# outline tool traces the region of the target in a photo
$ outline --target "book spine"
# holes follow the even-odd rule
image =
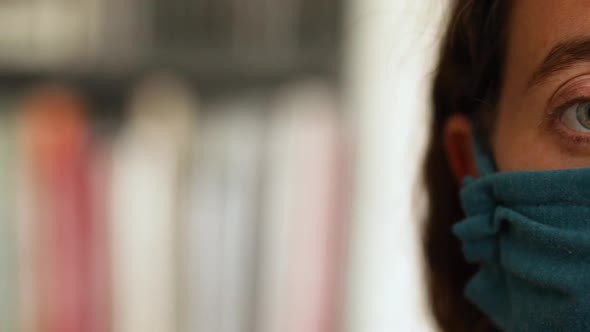
[[[83,103],[74,93],[65,88],[54,86],[48,86],[33,92],[26,104],[23,126],[26,160],[30,162],[31,198],[33,213],[29,226],[36,231],[35,242],[37,246],[33,251],[33,281],[38,287],[35,302],[37,306],[36,310],[39,331],[71,331],[88,330],[89,312],[89,299],[86,290],[90,288],[90,272],[88,268],[92,240],[88,231],[92,223],[88,208],[90,201],[88,181],[88,162],[89,152],[88,127],[84,114]]]
[[[0,102],[0,266],[4,267],[0,271],[0,331],[18,331],[18,298],[19,294],[18,257],[17,227],[14,203],[15,183],[14,179],[15,165],[14,156],[15,148],[14,127],[15,123],[10,112],[12,107],[11,102],[3,96]]]
[[[190,92],[183,89],[169,77],[157,76],[149,78],[137,88],[130,105],[130,121],[116,144],[113,173],[113,192],[112,247],[114,306],[113,329],[117,332],[177,331],[179,327],[178,267],[177,262],[179,243],[178,227],[181,223],[177,203],[180,190],[180,169],[184,168],[187,141],[190,136],[194,112],[190,100]]]
[[[344,180],[342,150],[343,139],[336,109],[335,94],[330,86],[319,82],[309,82],[287,87],[277,97],[274,103],[269,152],[266,197],[267,208],[263,228],[261,276],[261,293],[259,317],[259,329],[264,332],[281,331],[299,331],[322,332],[338,331],[338,295],[341,290],[340,272],[342,259],[343,229],[345,224],[340,186]]]

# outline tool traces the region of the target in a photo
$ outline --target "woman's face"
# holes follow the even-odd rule
[[[498,115],[492,142],[494,153],[499,171],[527,170],[541,170],[590,167],[590,0],[516,0],[512,12],[503,85],[499,101]]]

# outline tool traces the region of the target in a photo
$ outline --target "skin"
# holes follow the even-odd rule
[[[590,16],[590,0],[516,0],[511,14],[502,86],[496,110],[497,114],[494,133],[490,139],[497,166],[500,171],[545,170],[590,167],[590,129],[581,125],[576,115],[577,106],[583,107],[586,100],[590,100]],[[454,115],[447,121],[444,137],[447,155],[456,178],[460,180],[466,175],[477,176],[472,154],[471,125],[463,115]],[[572,46],[573,50],[564,50],[563,44]],[[575,52],[575,56],[568,56],[568,51]]]

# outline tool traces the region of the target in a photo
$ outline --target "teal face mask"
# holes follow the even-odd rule
[[[489,159],[477,148],[476,155],[481,176],[477,179],[467,177],[461,192],[461,199],[467,218],[453,227],[453,232],[462,242],[466,261],[480,265],[480,269],[465,288],[465,295],[500,328],[505,331],[523,332],[530,331],[590,331],[590,169],[497,173]]]

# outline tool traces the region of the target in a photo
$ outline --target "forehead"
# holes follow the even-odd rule
[[[577,37],[590,37],[590,0],[515,0],[510,19],[510,27],[508,36],[507,55],[507,77],[517,73],[524,80],[523,74],[531,74],[555,45],[562,41]]]

